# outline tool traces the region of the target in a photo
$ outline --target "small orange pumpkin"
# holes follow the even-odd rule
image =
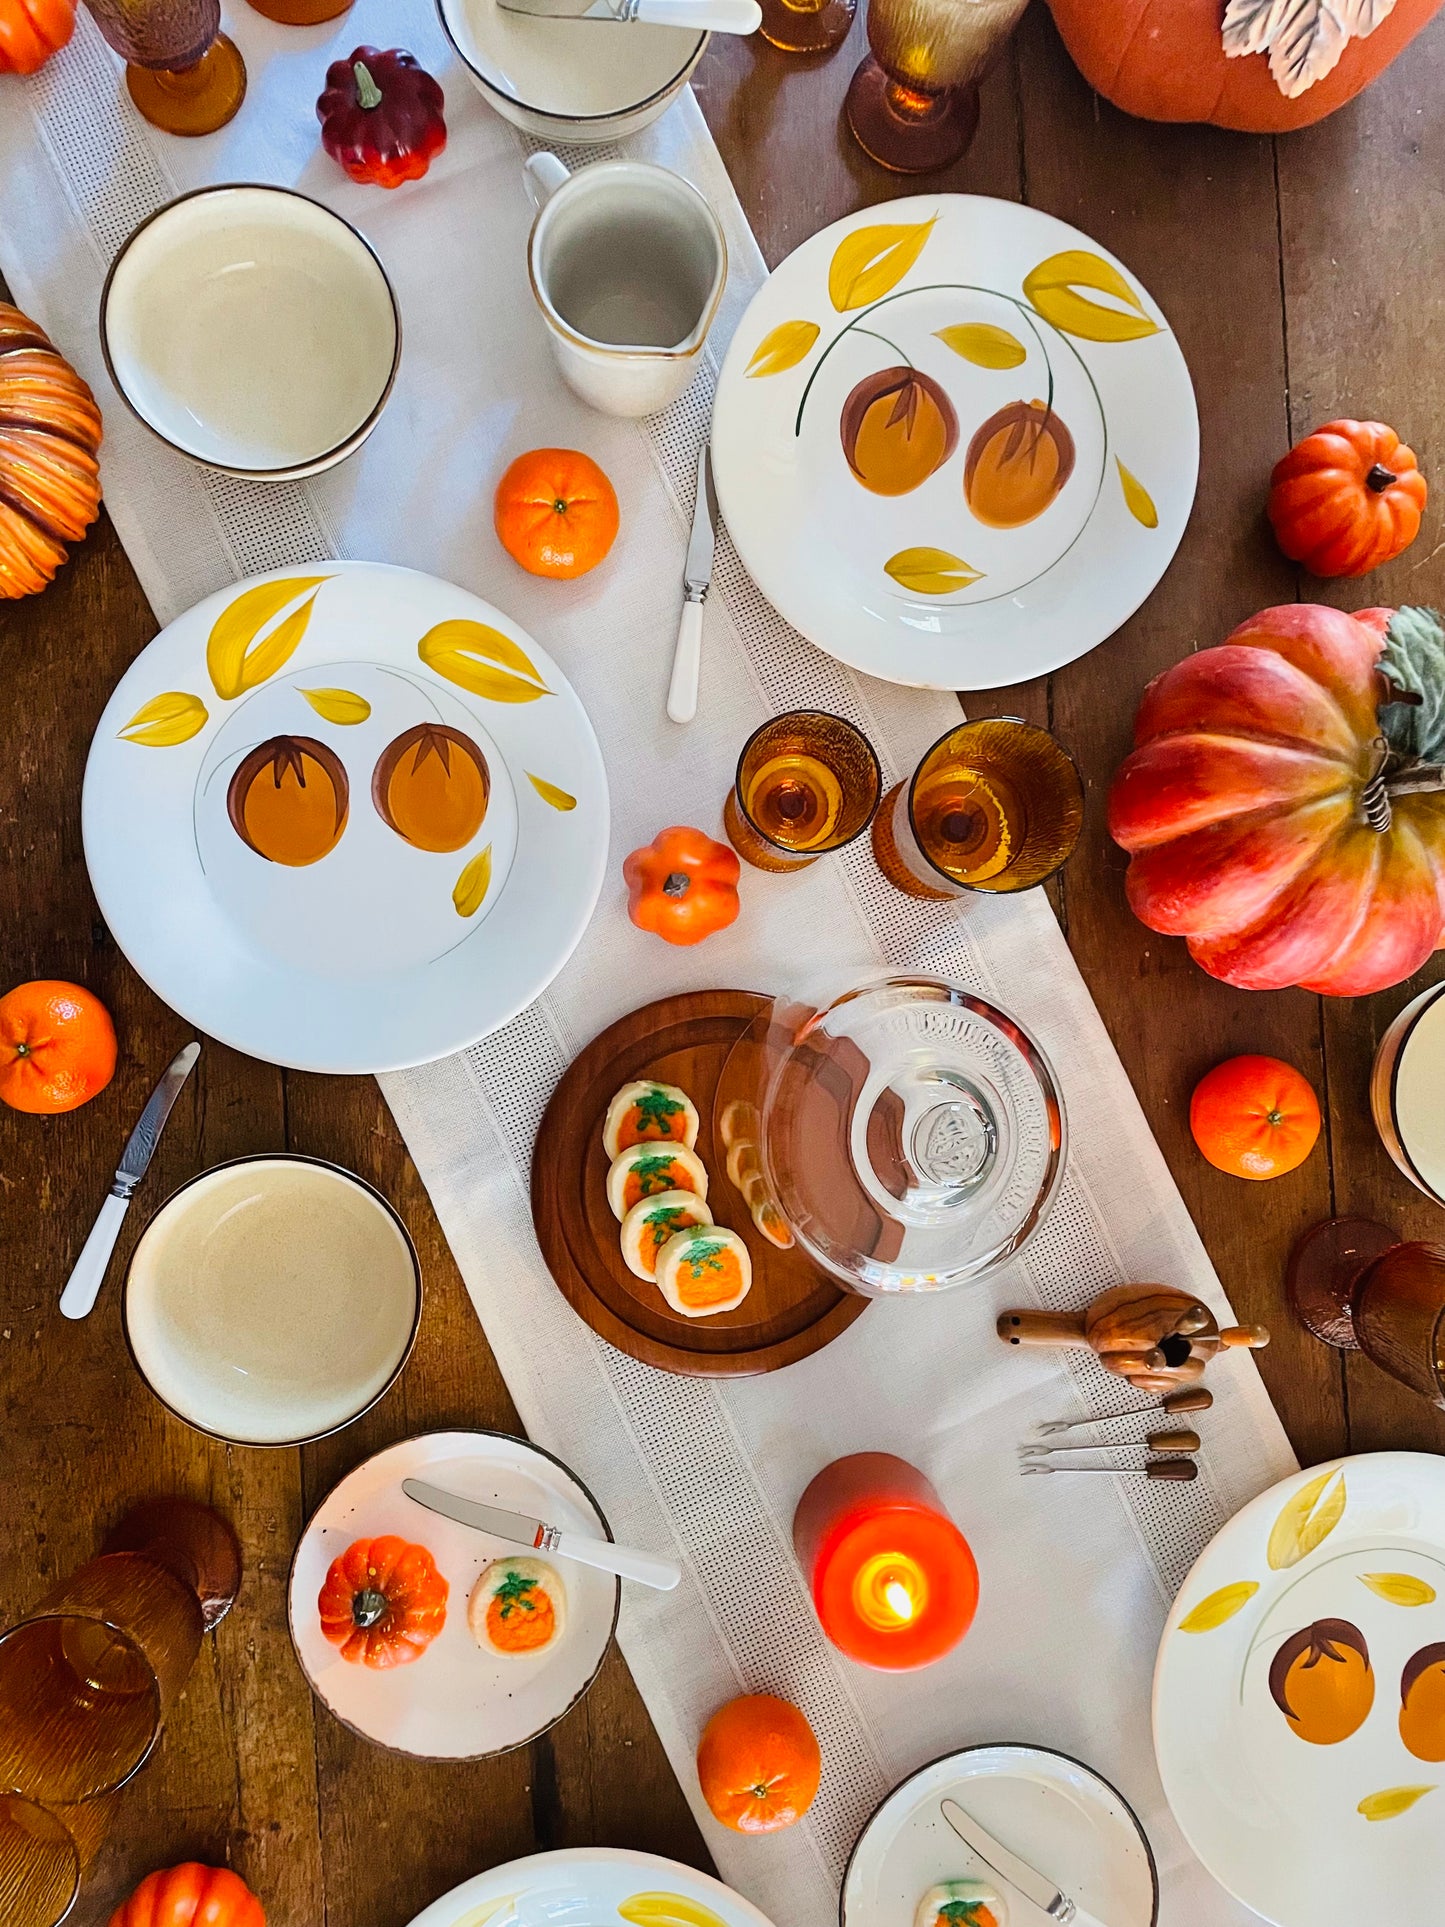
[[[342,1659],[376,1669],[388,1669],[419,1660],[445,1624],[449,1585],[425,1547],[389,1535],[356,1541],[331,1564],[317,1602],[322,1634],[340,1649]]]
[[[43,331],[11,305],[0,302],[0,599],[13,599],[37,593],[47,585],[66,558],[66,542],[79,541],[99,513],[100,491],[97,455],[102,435],[101,417],[89,387],[54,348]],[[15,0],[0,0],[0,22],[14,9]],[[0,72],[4,69],[5,30],[0,26]]]
[[[1381,423],[1343,419],[1331,422],[1299,442],[1273,469],[1267,512],[1282,551],[1321,578],[1360,576],[1401,553],[1418,535],[1428,491],[1412,450],[1401,442],[1393,429]]]
[[[692,945],[729,926],[738,917],[740,862],[733,850],[694,828],[676,825],[660,832],[651,844],[628,855],[622,870],[629,892],[629,917],[636,926],[676,945]]]
[[[35,72],[72,37],[75,17],[75,0],[0,0],[0,73],[11,72],[26,74]]]
[[[110,1919],[109,1927],[265,1927],[265,1913],[261,1903],[241,1878],[229,1869],[211,1867],[197,1863],[185,1863],[149,1874]]]

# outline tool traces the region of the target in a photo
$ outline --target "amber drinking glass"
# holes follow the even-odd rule
[[[1391,1230],[1366,1219],[1332,1219],[1306,1234],[1291,1256],[1287,1276],[1288,1296],[1297,1316],[1314,1335],[1339,1350],[1360,1350],[1382,1370],[1439,1407],[1445,1408],[1445,1244],[1400,1241]]]
[[[336,18],[348,11],[355,0],[248,0],[254,10],[276,22],[287,25],[314,25]]]
[[[138,110],[149,122],[172,134],[192,136],[213,132],[231,119],[242,104],[246,89],[246,69],[238,49],[220,30],[220,0],[84,0],[108,44],[127,61],[127,87]]]
[[[965,152],[975,133],[979,115],[979,83],[1000,55],[1027,4],[1027,0],[870,0],[867,25],[871,54],[857,69],[846,97],[845,112],[854,137],[873,159],[896,172],[923,173],[948,166]]]
[[[972,892],[1009,893],[1035,886],[1054,874],[1071,855],[1083,823],[1083,788],[1073,760],[1048,732],[1015,718],[989,718],[958,726],[930,749],[909,783],[899,784],[884,797],[873,824],[874,853],[885,878],[901,891],[920,898],[949,898]]]
[[[760,31],[776,48],[788,53],[813,53],[831,51],[847,37],[855,14],[857,0],[761,0],[762,17]]]
[[[101,1846],[111,1815],[111,1802],[101,1798],[78,1806],[53,1808],[16,1794],[0,1795],[0,1918],[7,1927],[55,1927],[67,1918],[78,1896],[83,1875]]]
[[[745,861],[765,871],[782,872],[804,867],[855,839],[868,826],[878,805],[881,777],[877,758],[866,738],[852,724],[826,712],[802,710],[785,713],[758,728],[743,747],[734,786],[724,806],[724,828],[734,848]]]

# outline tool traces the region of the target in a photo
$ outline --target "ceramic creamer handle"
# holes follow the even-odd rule
[[[540,210],[551,197],[570,177],[569,171],[555,154],[544,151],[530,155],[524,163],[524,178],[528,193],[535,208]]]

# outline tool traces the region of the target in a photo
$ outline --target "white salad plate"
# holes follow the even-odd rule
[[[1197,408],[1185,359],[1163,316],[1132,273],[1081,232],[1036,209],[995,199],[935,193],[863,210],[817,233],[783,262],[757,294],[735,332],[717,388],[711,444],[718,503],[743,563],[781,614],[816,645],[858,670],[900,683],[951,689],[993,687],[1037,677],[1083,655],[1119,628],[1156,586],[1181,541],[1195,491],[1199,446]]]
[[[666,1858],[627,1850],[588,1848],[544,1853],[508,1863],[466,1881],[413,1918],[408,1927],[771,1927],[758,1909],[713,1878]]]
[[[1391,1927],[1439,1927],[1445,1868],[1445,1460],[1433,1455],[1383,1451],[1295,1474],[1254,1500],[1228,1523],[1202,1555],[1176,1598],[1159,1649],[1154,1688],[1154,1739],[1163,1788],[1182,1831],[1201,1861],[1231,1894],[1276,1927],[1355,1927],[1363,1919]]]
[[[104,918],[121,949],[158,995],[211,1036],[260,1058],[301,1069],[357,1074],[415,1065],[459,1050],[504,1023],[542,992],[575,949],[597,900],[608,852],[608,796],[600,749],[581,703],[549,656],[518,625],[481,598],[425,574],[372,563],[330,562],[271,573],[213,594],[170,625],[131,665],[104,710],[88,758],[81,809],[87,866]],[[383,816],[386,757],[410,731],[413,743],[433,743],[402,829]],[[489,786],[480,822],[465,810],[431,829],[443,762],[456,784],[483,765]]]
[[[840,1904],[841,1927],[911,1927],[922,1899],[933,1887],[958,1880],[978,1881],[1000,1893],[1007,1927],[1021,1927],[1043,1915],[1009,1890],[948,1826],[941,1803],[948,1798],[1076,1905],[1079,1916],[1116,1927],[1156,1927],[1159,1899],[1157,1873],[1148,1840],[1127,1801],[1094,1770],[1058,1752],[1025,1744],[992,1744],[967,1748],[923,1767],[888,1794],[860,1835],[845,1874]]]
[[[620,1580],[578,1563],[547,1557],[566,1591],[563,1630],[553,1645],[539,1654],[506,1658],[481,1649],[467,1626],[467,1601],[484,1568],[503,1556],[533,1555],[433,1513],[404,1494],[401,1481],[414,1476],[462,1497],[518,1512],[594,1538],[612,1538],[605,1518],[582,1482],[551,1455],[525,1441],[502,1434],[466,1431],[425,1434],[389,1447],[348,1473],[319,1506],[298,1544],[289,1579],[288,1616],[293,1644],[309,1684],[327,1709],[360,1736],[391,1751],[429,1760],[479,1759],[524,1745],[559,1721],[590,1688],[611,1645],[620,1603]],[[382,1671],[346,1660],[322,1633],[317,1604],[330,1565],[356,1540],[392,1535],[427,1548],[449,1588],[444,1628],[416,1661]]]

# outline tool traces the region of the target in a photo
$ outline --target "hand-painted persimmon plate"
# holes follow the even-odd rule
[[[409,1927],[771,1927],[756,1907],[712,1877],[669,1859],[625,1849],[581,1848],[544,1853],[517,1860],[474,1877],[428,1906]]]
[[[91,746],[83,794],[84,848],[94,890],[115,940],[156,993],[211,1035],[261,1059],[324,1072],[371,1072],[422,1063],[462,1048],[505,1022],[541,992],[571,954],[593,910],[605,868],[609,805],[600,749],[582,706],[551,657],[493,605],[438,579],[387,565],[338,562],[273,572],[214,594],[169,626],[132,664],[108,703]]]
[[[1154,1739],[1163,1786],[1181,1830],[1217,1881],[1275,1927],[1354,1927],[1363,1918],[1397,1927],[1438,1927],[1445,1874],[1445,1463],[1438,1455],[1386,1452],[1337,1461],[1294,1475],[1256,1499],[1228,1523],[1200,1558],[1174,1603],[1160,1647],[1154,1685]]]
[[[1164,318],[1131,271],[1082,233],[1040,210],[988,198],[938,194],[869,207],[813,236],[782,264],[756,296],[738,326],[719,381],[712,432],[714,474],[722,513],[742,560],[782,616],[828,653],[865,672],[899,683],[955,689],[1009,685],[1047,672],[1087,652],[1120,626],[1156,586],[1183,536],[1199,468],[1197,411],[1185,359]]]

